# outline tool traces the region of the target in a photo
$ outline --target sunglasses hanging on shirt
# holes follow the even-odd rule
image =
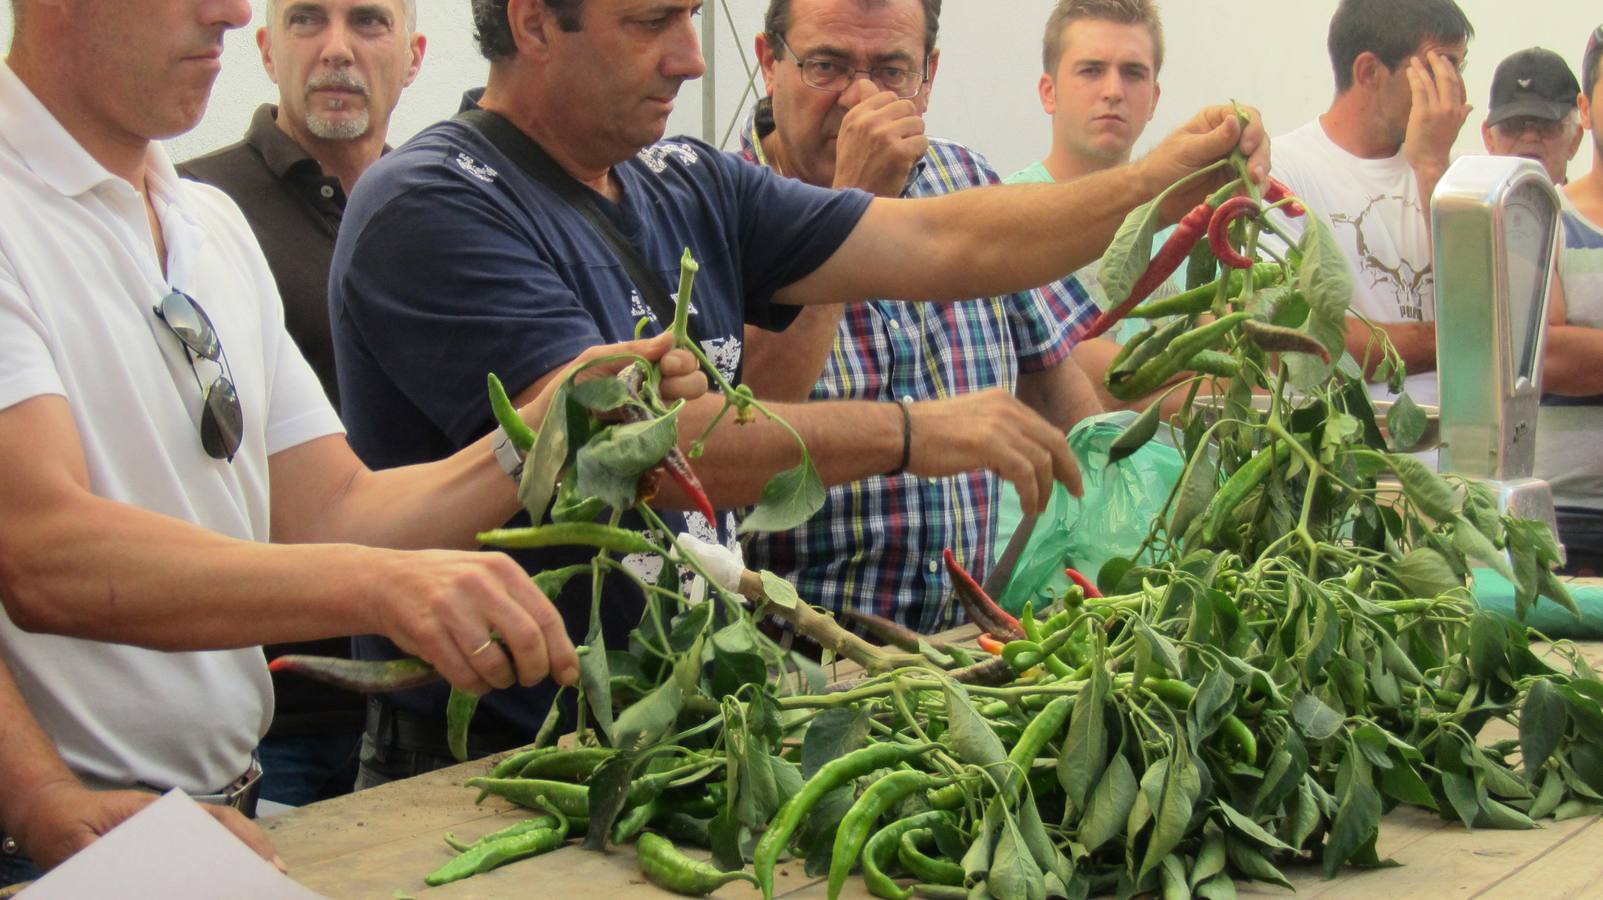
[[[183,292],[173,288],[154,309],[157,316],[182,343],[188,352],[192,372],[203,393],[203,409],[200,424],[200,437],[205,450],[212,458],[232,462],[242,442],[243,430],[242,408],[220,340],[210,318],[196,300]],[[202,381],[198,359],[205,359],[219,366],[218,374],[209,381]]]

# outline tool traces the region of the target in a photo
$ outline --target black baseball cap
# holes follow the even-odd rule
[[[1576,110],[1580,86],[1568,65],[1556,52],[1534,46],[1514,53],[1501,62],[1494,73],[1487,124],[1494,125],[1514,117],[1530,117],[1555,121],[1562,120]]]

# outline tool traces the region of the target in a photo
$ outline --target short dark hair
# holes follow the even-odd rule
[[[1603,26],[1599,26],[1590,37],[1583,56],[1583,77],[1582,88],[1589,97],[1597,85],[1600,72],[1600,59],[1603,59]]]
[[[471,9],[476,41],[482,55],[492,63],[510,59],[516,55],[517,50],[509,18],[509,0],[472,0]],[[583,0],[542,0],[555,13],[560,28],[568,33],[582,30]]]
[[[765,16],[764,31],[770,40],[784,39],[790,26],[791,0],[771,0]],[[938,36],[942,0],[922,0],[925,26],[925,54],[927,58],[934,51]],[[888,0],[856,0],[864,6],[881,5]]]
[[[1342,0],[1330,24],[1328,48],[1336,80],[1337,93],[1344,93],[1354,85],[1353,66],[1358,57],[1365,52],[1374,53],[1387,68],[1394,70],[1426,41],[1435,40],[1447,43],[1467,42],[1474,37],[1474,28],[1454,0]]]
[[[1059,0],[1048,19],[1043,42],[1043,71],[1050,75],[1055,73],[1063,52],[1063,34],[1070,23],[1083,20],[1107,21],[1123,25],[1144,25],[1151,35],[1154,47],[1154,76],[1161,70],[1165,53],[1163,29],[1158,9],[1152,0]]]

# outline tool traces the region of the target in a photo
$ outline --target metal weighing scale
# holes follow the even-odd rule
[[[1441,471],[1483,481],[1497,491],[1504,511],[1519,517],[1545,522],[1557,530],[1550,485],[1532,477],[1550,282],[1559,241],[1559,199],[1544,169],[1536,161],[1512,157],[1466,156],[1451,165],[1433,194],[1432,213],[1440,397]]]

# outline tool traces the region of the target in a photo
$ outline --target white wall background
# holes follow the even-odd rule
[[[1163,98],[1143,145],[1149,145],[1203,105],[1235,98],[1262,109],[1273,133],[1290,130],[1326,108],[1334,86],[1323,41],[1335,0],[1162,0],[1170,52],[1162,76]],[[943,60],[930,111],[930,132],[966,142],[986,153],[1004,174],[1040,158],[1048,144],[1047,123],[1035,97],[1041,30],[1053,0],[946,0],[942,20]],[[1603,18],[1603,5],[1567,0],[1459,0],[1477,29],[1466,76],[1475,110],[1456,148],[1461,152],[1481,152],[1480,129],[1495,63],[1513,51],[1538,44],[1558,51],[1577,69],[1588,34]],[[405,94],[392,125],[391,139],[395,144],[436,120],[454,113],[462,90],[482,83],[487,67],[473,47],[465,0],[419,0],[420,28],[430,37],[430,49],[419,81]],[[253,39],[253,26],[230,35],[225,64],[206,120],[194,131],[169,142],[173,156],[179,160],[239,139],[256,104],[277,94],[261,70]],[[706,0],[719,34],[712,51],[716,69],[718,138],[739,108],[746,77],[739,52],[750,56],[751,39],[760,26],[767,0]],[[684,88],[669,131],[702,134],[702,91],[699,82]],[[9,3],[0,3],[0,52],[10,47],[11,15]],[[260,19],[262,1],[252,0]]]

